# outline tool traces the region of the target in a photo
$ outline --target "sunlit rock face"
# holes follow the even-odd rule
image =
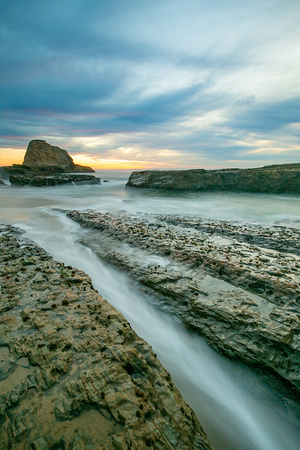
[[[52,146],[43,140],[33,140],[29,142],[26,153],[24,158],[23,165],[27,166],[33,169],[39,169],[51,167],[52,168],[56,167],[62,169],[66,172],[95,172],[92,168],[75,164],[70,156],[67,151],[56,146]]]
[[[300,194],[300,164],[281,164],[252,169],[232,169],[210,170],[199,169],[185,170],[164,170],[160,171],[156,170],[150,171],[133,172],[130,177],[126,186],[130,187],[151,188],[206,191],[230,191],[247,192],[270,193],[283,193]]]

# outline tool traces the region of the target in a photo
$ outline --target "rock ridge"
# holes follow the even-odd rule
[[[55,186],[65,184],[71,184],[75,185],[88,184],[88,185],[101,184],[101,179],[97,177],[91,175],[73,174],[51,174],[33,173],[26,171],[25,175],[15,174],[10,175],[9,180],[12,185],[17,186],[29,186],[40,187]]]
[[[158,170],[138,171],[132,172],[126,185],[127,187],[154,188],[180,190],[209,191],[223,191],[265,193],[275,193],[300,194],[300,163],[296,164],[269,165],[260,168],[248,169],[231,169],[209,170],[201,169],[179,170]]]
[[[157,305],[166,308],[182,320],[188,328],[203,335],[212,346],[220,352],[258,368],[267,375],[271,373],[291,388],[300,391],[300,349],[299,326],[300,281],[299,230],[282,227],[265,228],[256,225],[238,226],[223,222],[203,221],[198,218],[161,215],[129,215],[125,213],[105,213],[69,211],[66,215],[90,230],[82,242],[91,248],[98,256],[131,274],[134,282],[157,299]],[[155,254],[158,262],[152,262]]]
[[[0,314],[0,447],[15,449],[125,449],[161,448],[168,449],[211,449],[210,444],[196,416],[173,384],[169,374],[164,369],[147,343],[137,336],[123,316],[118,312],[94,290],[89,277],[83,272],[55,261],[43,250],[23,237],[15,228],[3,225],[0,229],[0,283],[1,289]]]

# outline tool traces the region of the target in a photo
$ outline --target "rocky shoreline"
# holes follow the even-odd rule
[[[299,250],[300,230],[291,228],[279,227],[268,228],[255,225],[235,225],[224,222],[203,221],[198,218],[161,215],[129,215],[125,213],[105,213],[69,211],[67,215],[87,229],[83,243],[91,248],[99,257],[128,272],[137,286],[154,296],[159,306],[167,309],[180,318],[188,328],[204,336],[210,344],[220,352],[257,368],[268,377],[282,382],[297,395],[300,386],[299,373],[300,350],[299,329],[300,273],[300,259]]]
[[[1,311],[0,322],[0,391],[1,395],[0,418],[0,447],[15,449],[126,449],[160,448],[171,449],[211,449],[210,444],[194,413],[181,396],[148,344],[136,335],[122,315],[118,312],[94,290],[89,277],[83,272],[55,261],[43,250],[33,243],[23,238],[22,234],[12,227],[3,224],[0,228],[0,250],[2,256],[0,262]]]

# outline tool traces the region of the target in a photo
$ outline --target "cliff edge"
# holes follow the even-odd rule
[[[266,193],[277,193],[300,194],[300,162],[293,164],[272,165],[259,168],[249,169],[231,169],[209,170],[200,169],[182,170],[154,170],[134,172],[129,177],[126,187],[152,188],[203,191],[228,191]]]

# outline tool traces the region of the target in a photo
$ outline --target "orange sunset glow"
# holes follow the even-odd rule
[[[25,152],[26,151],[22,149],[10,148],[0,148],[0,166],[9,166],[13,164],[22,164],[24,158]]]
[[[78,164],[91,167],[95,170],[104,169],[113,169],[136,170],[157,169],[170,168],[168,169],[185,168],[196,168],[197,164],[185,164],[184,160],[179,153],[175,155],[180,158],[180,166],[176,160],[170,161],[169,159],[156,161],[149,153],[145,153],[145,160],[125,159],[122,158],[124,151],[120,151],[120,156],[117,151],[114,156],[109,156],[106,158],[100,158],[94,157],[80,153],[75,154],[68,151],[75,164]],[[14,164],[22,164],[25,156],[26,149],[10,148],[0,148],[0,166],[10,166]],[[166,151],[161,151],[160,154],[161,157],[165,156]]]
[[[80,154],[78,155],[72,155],[73,160],[75,164],[78,164],[92,167],[94,169],[142,169],[146,167],[149,163],[142,161],[134,161],[121,159],[109,158],[94,158]]]

